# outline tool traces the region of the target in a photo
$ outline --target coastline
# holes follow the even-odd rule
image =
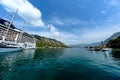
[[[58,49],[67,48],[69,47],[37,47],[34,49]]]

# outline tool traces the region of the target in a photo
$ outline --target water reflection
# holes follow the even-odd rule
[[[117,58],[120,59],[120,55],[118,58],[118,53],[120,52],[115,52],[113,51],[112,53],[106,52],[104,52],[104,56],[101,51],[97,52],[93,52],[98,54],[92,54],[92,52],[82,49],[77,48],[73,49],[69,48],[70,49],[42,49],[30,50],[26,50],[22,52],[8,53],[0,55],[0,80],[76,80],[109,80],[119,80],[120,78],[119,74],[120,69],[117,62],[117,66],[116,63],[117,61],[113,60]],[[112,77],[111,79],[111,75],[113,75]],[[97,71],[97,75],[96,73]],[[119,62],[120,64],[120,61]]]
[[[110,52],[108,51],[104,51],[104,57],[107,58],[109,56]]]
[[[51,58],[55,58],[61,56],[64,51],[64,49],[45,49],[47,50],[43,49],[38,49],[34,50],[34,49],[32,50],[26,50],[22,52],[7,53],[0,55],[0,80],[4,78],[5,79],[7,79],[9,77],[10,79],[14,79],[13,78],[17,80],[18,79],[20,78],[16,76],[18,76],[21,72],[21,75],[23,71],[24,72],[32,70],[36,68],[40,68],[41,64],[43,64],[42,60],[43,61],[46,59]]]
[[[35,52],[34,59],[41,59],[54,58],[58,57],[64,53],[64,49],[36,49]]]
[[[103,54],[104,52],[104,57],[107,58],[108,57],[112,57],[114,61],[115,60],[120,60],[120,50],[112,50],[111,52],[109,51],[104,51]]]
[[[0,57],[0,80],[4,78],[4,79],[8,79],[6,78],[9,77],[13,72],[17,72],[17,70],[15,69],[19,68],[20,65],[26,65],[25,61],[26,59],[26,61],[31,59],[35,56],[34,55],[35,50],[26,50],[22,52],[7,53],[3,53]]]
[[[108,59],[114,61],[114,63],[118,65],[119,67],[120,65],[120,50],[112,50],[111,52],[107,51],[104,52],[104,56],[106,60],[107,59],[108,62]]]
[[[120,50],[113,50],[111,55],[115,58],[120,59]]]

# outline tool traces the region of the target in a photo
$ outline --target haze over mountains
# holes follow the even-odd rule
[[[89,44],[83,44],[71,45],[71,47],[79,47],[92,46],[100,46],[101,45],[101,41],[99,42],[97,42]],[[111,36],[110,37],[105,39],[104,42],[104,44],[108,44],[108,43],[110,40],[118,38],[120,36],[120,32],[117,32],[115,33]]]

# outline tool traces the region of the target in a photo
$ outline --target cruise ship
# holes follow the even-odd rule
[[[10,25],[10,21],[0,18],[0,52],[4,52],[19,51],[25,49],[32,49],[36,47],[36,41],[34,37],[34,36],[31,35],[26,32],[25,32],[22,30],[15,27],[12,23]]]

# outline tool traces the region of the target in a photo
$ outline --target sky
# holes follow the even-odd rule
[[[14,20],[13,23],[17,28],[23,29],[25,31],[31,34],[35,34],[46,37],[58,40],[68,45],[71,45],[85,43],[90,43],[99,42],[102,40],[104,40],[112,35],[113,33],[118,32],[120,31],[120,0],[0,0],[0,18],[11,20],[12,17],[15,11],[18,9],[17,15]],[[25,25],[24,29],[23,28],[23,24],[25,20]]]

